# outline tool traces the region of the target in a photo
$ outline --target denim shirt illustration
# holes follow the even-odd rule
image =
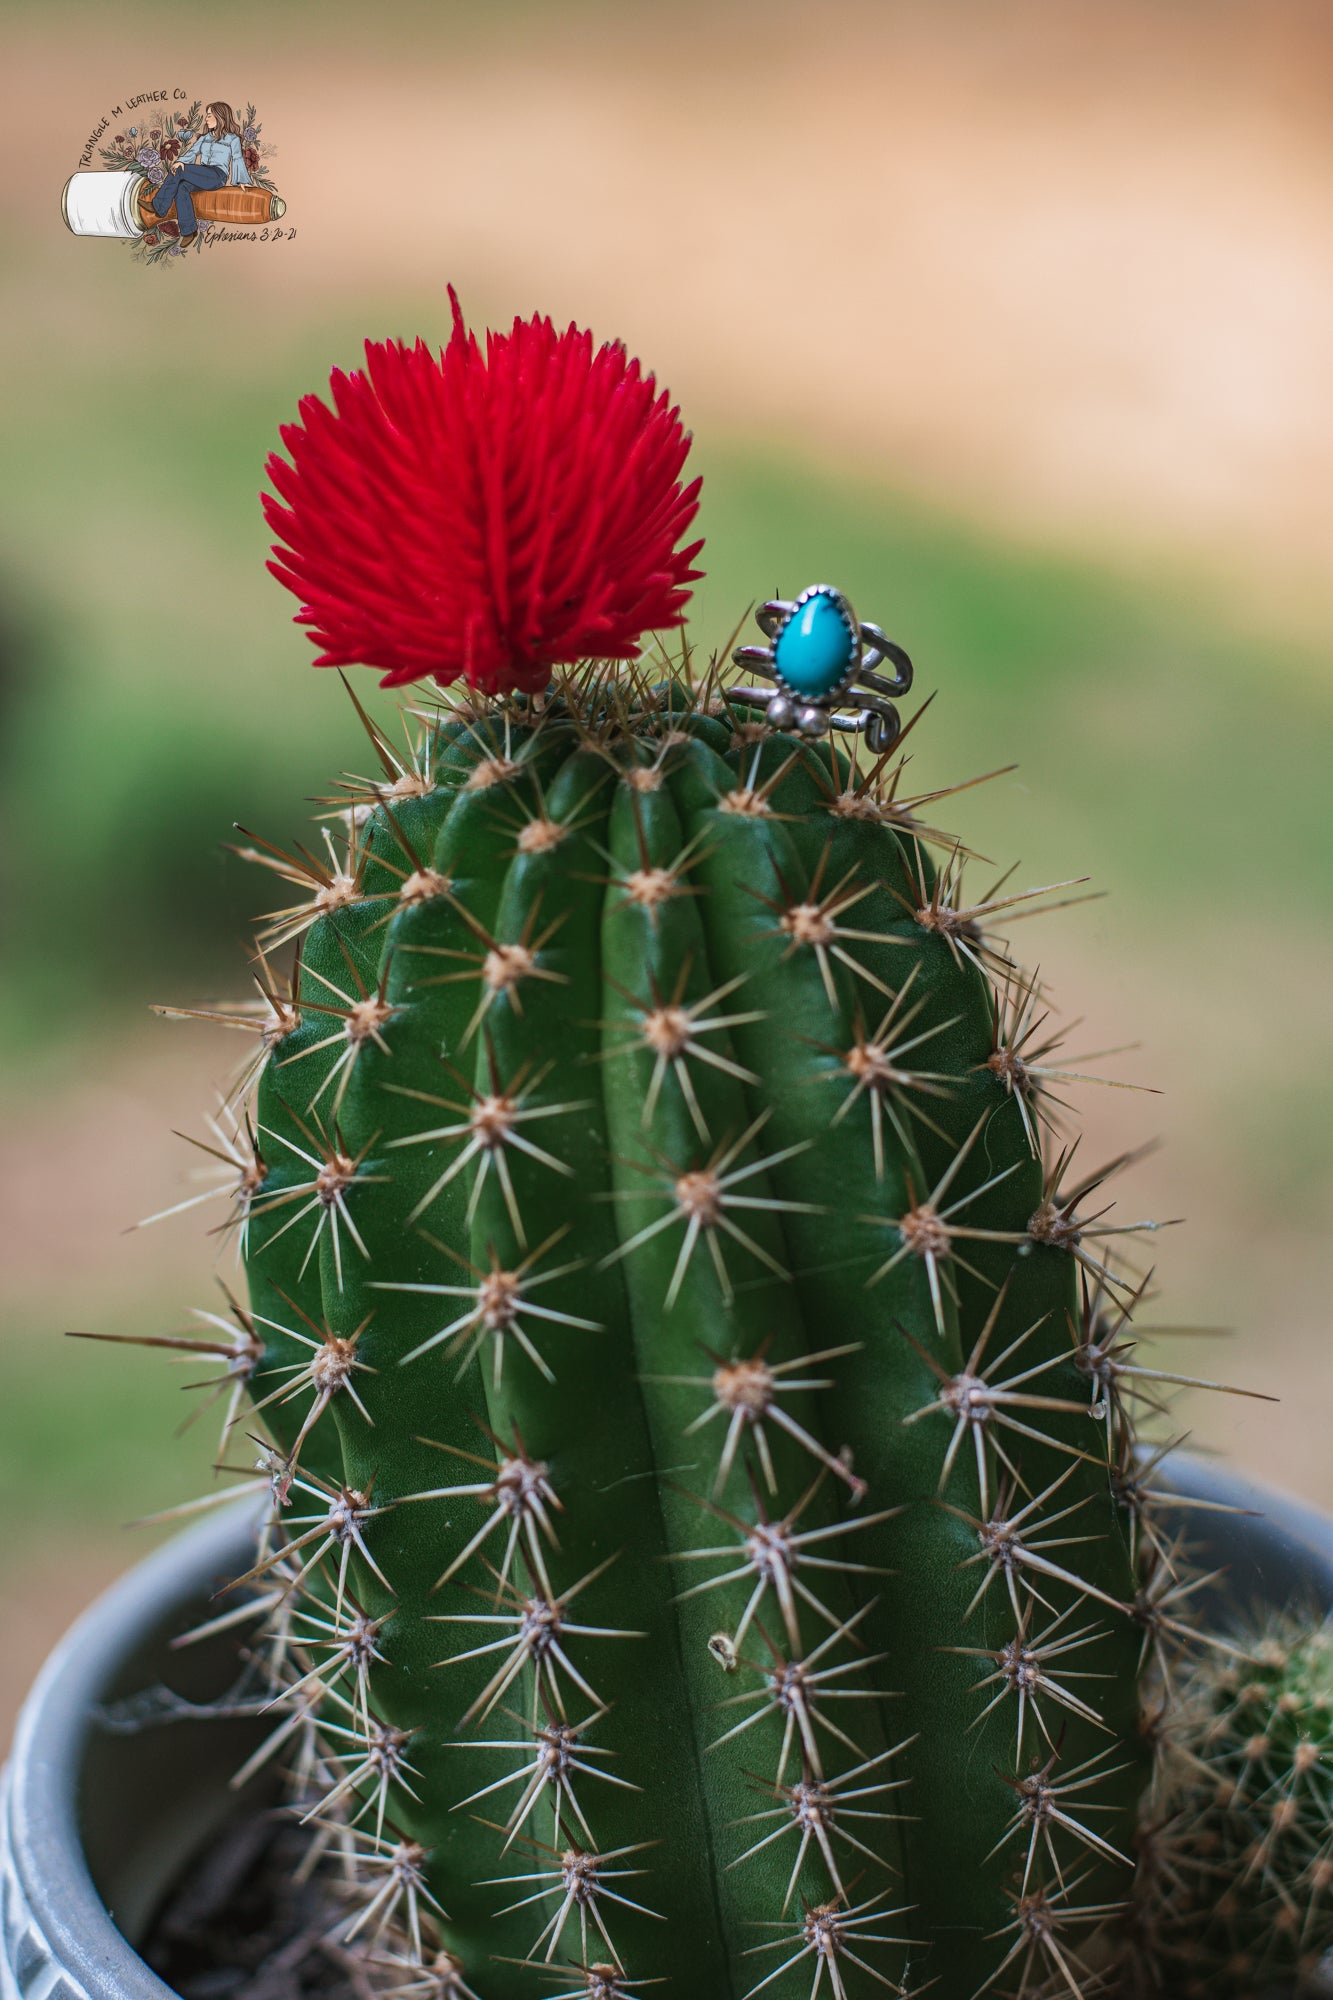
[[[227,184],[246,186],[253,185],[243,158],[240,136],[230,131],[222,141],[205,132],[200,134],[180,157],[177,166],[182,167],[192,163],[219,168],[227,177]]]

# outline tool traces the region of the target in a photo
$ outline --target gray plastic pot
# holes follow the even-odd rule
[[[0,2000],[171,2000],[171,1992],[135,1951],[172,1881],[243,1803],[227,1782],[271,1723],[193,1714],[190,1707],[223,1697],[235,1674],[231,1642],[172,1651],[171,1635],[190,1628],[218,1583],[246,1568],[253,1518],[230,1508],[156,1551],[91,1606],[53,1653],[22,1710],[0,1808]],[[1333,1609],[1333,1522],[1314,1510],[1199,1460],[1172,1461],[1173,1485],[1183,1494],[1256,1511],[1249,1517],[1190,1510],[1189,1528],[1211,1563],[1227,1568],[1227,1596],[1238,1607],[1312,1602]],[[147,1713],[133,1730],[123,1728],[125,1700],[163,1683],[184,1699],[170,1717]],[[117,1702],[120,1725],[107,1727],[105,1710]]]

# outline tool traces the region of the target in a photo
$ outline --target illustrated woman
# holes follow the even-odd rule
[[[231,107],[220,100],[206,106],[204,130],[195,138],[153,196],[151,207],[159,218],[164,217],[175,201],[181,242],[191,242],[198,232],[192,196],[196,191],[217,189],[227,185],[252,186],[243,156],[241,138]]]

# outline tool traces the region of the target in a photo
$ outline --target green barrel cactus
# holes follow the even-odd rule
[[[1079,1230],[1031,1146],[1036,1087],[1012,1069],[980,911],[961,905],[910,829],[826,747],[802,747],[680,684],[635,689],[622,678],[442,724],[428,743],[428,788],[362,815],[341,868],[352,887],[304,930],[301,1018],[269,1055],[256,1097],[265,1180],[250,1205],[246,1272],[266,1351],[255,1385],[288,1467],[328,1486],[327,1517],[366,1512],[338,1619],[321,1603],[291,1616],[369,1727],[401,1731],[413,1777],[386,1796],[470,1979],[493,1957],[576,1957],[739,1997],[787,1956],[902,1975],[899,1937],[956,1992],[979,1990],[1012,1954],[1075,1958],[1089,1868],[1112,1900],[1140,1783],[1134,1576],[1076,1346]]]
[[[242,848],[283,885],[259,938],[259,1006],[224,1017],[258,1032],[222,1141],[249,1294],[201,1346],[221,1360],[229,1450],[262,1420],[269,1512],[248,1591],[209,1625],[265,1620],[271,1753],[287,1756],[303,1811],[345,1867],[352,1907],[341,1928],[411,1992],[501,2000],[555,1992],[631,2000],[656,1988],[696,1997],[1103,1992],[1155,1751],[1138,1690],[1195,1641],[1184,1566],[1153,1515],[1153,1462],[1135,1456],[1133,1419],[1171,1380],[1136,1363],[1128,1325],[1137,1285],[1114,1254],[1144,1224],[1108,1222],[1102,1174],[1075,1171],[1044,988],[1009,955],[1005,922],[1050,903],[1049,890],[966,892],[964,850],[931,823],[941,793],[908,797],[895,717],[871,699],[871,744],[841,741],[807,684],[771,710],[714,666],[634,664],[639,633],[679,623],[696,547],[677,546],[695,510],[677,414],[621,352],[533,320],[481,351],[459,324],[442,357],[389,343],[303,408],[272,468],[276,574],[298,592],[326,664],[375,663],[391,684],[467,676],[468,692],[414,700],[405,752],[363,713],[378,768],[327,802],[322,846]]]

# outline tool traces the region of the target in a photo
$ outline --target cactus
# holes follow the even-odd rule
[[[397,1990],[498,2000],[548,1990],[632,2000],[661,1980],[697,1996],[1101,1992],[1154,1746],[1139,1724],[1139,1679],[1196,1645],[1187,1580],[1154,1517],[1152,1464],[1134,1457],[1134,1416],[1177,1380],[1139,1365],[1127,1327],[1139,1292],[1115,1253],[1149,1223],[1108,1223],[1102,1173],[1077,1174],[1058,1096],[1068,1079],[1037,977],[1020,972],[1001,933],[1075,887],[964,889],[972,857],[931,822],[945,792],[908,796],[902,740],[881,714],[878,756],[840,746],[807,715],[784,728],[686,647],[654,669],[635,659],[642,631],[679,625],[698,546],[678,548],[695,510],[678,415],[621,352],[533,320],[481,352],[458,321],[446,351],[368,346],[366,372],[334,377],[332,410],[308,397],[271,466],[276,575],[299,593],[324,665],[377,664],[387,683],[470,681],[410,709],[405,751],[357,705],[379,768],[328,799],[322,849],[243,846],[283,887],[258,939],[258,1004],[221,1013],[259,1043],[215,1130],[250,1292],[188,1347],[219,1358],[227,1445],[262,1418],[270,1512],[246,1598],[205,1628],[264,1617],[275,1727],[257,1757],[293,1755],[302,1804],[353,1880],[343,1935],[399,1968]]]
[[[1198,1662],[1188,1678],[1169,1732],[1160,1795],[1150,1822],[1136,1898],[1145,1951],[1174,1994],[1236,2000],[1257,1993],[1303,1991],[1333,1952],[1333,1627],[1287,1613],[1239,1636],[1233,1658]]]

